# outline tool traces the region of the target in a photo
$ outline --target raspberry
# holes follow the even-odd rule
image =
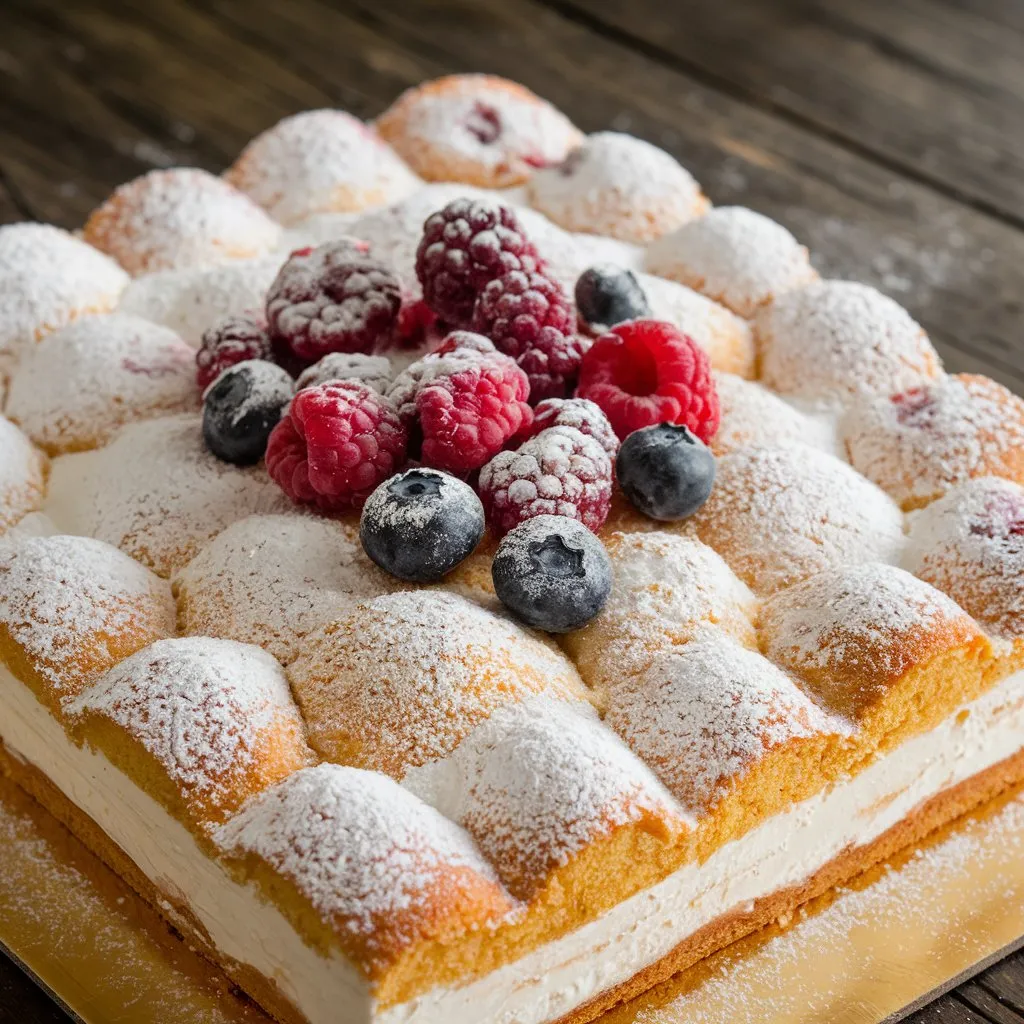
[[[514,270],[488,283],[478,298],[474,309],[473,329],[489,337],[499,350],[514,358],[528,374],[531,387],[530,398],[535,402],[550,397],[566,397],[575,385],[586,342],[577,336],[575,311],[571,301],[561,285],[541,270],[528,273],[522,270]]]
[[[539,515],[561,515],[581,522],[594,533],[601,528],[609,513],[612,489],[612,464],[608,454],[595,439],[572,427],[558,426],[546,429],[523,444],[517,451],[501,451],[480,472],[479,491],[491,530],[497,536],[502,536],[526,520]]]
[[[383,263],[373,258],[366,244],[349,239],[341,239],[312,249],[295,251],[280,270],[267,295],[267,319],[275,347],[288,353],[301,365],[310,365],[331,352],[370,352],[391,338],[401,304],[401,287],[397,275]]]
[[[437,331],[439,324],[438,317],[429,307],[422,298],[407,298],[402,302],[394,329],[392,341],[392,347],[405,350],[419,348],[425,345]]]
[[[230,316],[222,319],[203,333],[201,346],[196,355],[196,377],[199,388],[204,392],[223,371],[240,362],[252,360],[272,360],[271,342],[265,327],[254,319],[242,316]]]
[[[474,305],[478,296],[489,282],[513,270],[536,271],[540,259],[515,214],[508,207],[460,197],[426,219],[416,258],[416,272],[423,289],[424,299],[435,313],[454,327],[469,327],[472,321]]]
[[[529,386],[525,375],[513,361],[496,353],[492,358],[483,353],[477,364],[448,375],[436,376],[418,390],[415,401],[422,437],[422,461],[427,465],[457,473],[467,473],[480,467],[505,445],[506,441],[528,426],[533,414],[527,401]]]
[[[295,383],[295,389],[299,390],[334,381],[353,380],[364,384],[382,395],[387,391],[391,380],[391,363],[385,356],[366,355],[359,353],[330,353],[318,362],[307,368],[299,375]]]
[[[295,503],[314,505],[325,512],[336,513],[359,509],[375,488],[401,468],[407,453],[407,432],[388,402],[362,383],[351,381],[338,381],[303,390],[295,396],[288,412],[270,435],[266,453],[266,466],[269,474]]]
[[[709,442],[717,430],[720,417],[719,402],[706,353],[691,339],[669,324],[648,319],[625,322],[598,338],[583,359],[577,395],[595,402],[605,413],[621,440],[639,428],[666,422],[686,425],[701,441]]]
[[[520,443],[551,427],[558,426],[572,427],[595,439],[614,461],[619,448],[619,440],[605,414],[594,402],[581,398],[565,399],[552,398],[540,402],[534,409],[534,419],[532,425],[519,438]]]

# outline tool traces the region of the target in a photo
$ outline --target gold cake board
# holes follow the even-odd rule
[[[941,831],[920,848],[886,863],[848,887],[816,900],[789,920],[742,941],[601,1019],[602,1024],[871,1024],[898,1017],[1024,941],[1024,792],[1018,789]],[[0,943],[85,1024],[268,1024],[267,1016],[231,990],[223,976],[182,944],[158,915],[9,779],[0,777]]]

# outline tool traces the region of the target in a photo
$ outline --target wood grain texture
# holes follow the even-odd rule
[[[983,371],[1024,393],[1024,132],[1024,6],[1014,0],[730,0],[727,5],[709,0],[358,0],[97,0],[86,5],[57,0],[5,0],[0,7],[0,222],[34,217],[76,228],[115,185],[159,165],[190,164],[220,172],[253,135],[294,111],[331,104],[373,118],[403,89],[428,77],[454,71],[489,71],[517,78],[561,107],[586,131],[611,127],[641,135],[671,151],[698,176],[716,203],[742,202],[779,219],[811,247],[823,273],[865,279],[893,295],[927,326],[951,369]],[[1024,956],[1016,955],[911,1018],[917,1024],[1024,1021]],[[26,983],[17,968],[0,958],[0,1021],[47,1022],[66,1019]]]
[[[1024,94],[1021,84],[1019,25],[1011,27],[990,16],[994,8],[1009,13],[1009,4],[926,0],[810,0],[731,0],[726,6],[692,1],[669,5],[656,0],[555,0],[556,4],[656,48],[664,57],[794,121],[812,126],[860,152],[868,152],[905,174],[1024,225]]]

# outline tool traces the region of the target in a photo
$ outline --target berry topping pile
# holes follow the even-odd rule
[[[593,332],[602,332],[626,321],[649,317],[651,313],[647,298],[636,277],[632,271],[610,264],[599,264],[586,270],[578,279],[575,286],[575,299],[580,318]]]
[[[271,433],[266,452],[266,464],[269,474],[295,503],[314,505],[327,513],[339,513],[361,508],[374,489],[404,464],[407,451],[407,432],[389,402],[366,385],[353,381],[336,381],[303,390],[295,396],[288,413]]]
[[[341,239],[317,247],[295,251],[281,269],[268,292],[266,310],[271,335],[278,351],[288,355],[300,366],[308,366],[331,352],[370,352],[389,343],[401,307],[401,284],[391,267],[373,257],[367,244],[350,239]]]
[[[196,353],[197,383],[201,391],[205,391],[225,369],[247,360],[270,360],[272,356],[271,340],[264,325],[249,317],[228,316],[203,332],[201,348]]]
[[[707,442],[715,435],[720,419],[719,403],[707,355],[694,341],[668,323],[644,319],[624,323],[598,338],[583,359],[577,395],[595,402],[605,413],[620,439],[641,428],[667,422],[686,425],[700,440]]]
[[[482,538],[485,530],[484,512],[479,498],[469,485],[449,475],[432,469],[418,468],[397,475],[377,487],[364,506],[360,522],[360,535],[363,547],[371,559],[384,570],[403,580],[426,583],[438,581],[471,554]]]
[[[623,492],[632,504],[646,515],[657,520],[672,521],[685,518],[695,513],[710,496],[716,472],[716,462],[711,450],[685,426],[667,423],[637,430],[624,440],[618,454],[616,465],[618,480]]]
[[[532,517],[554,515],[576,519],[593,532],[600,529],[609,513],[612,490],[612,464],[609,455],[597,440],[572,427],[554,426],[542,431],[521,445],[516,451],[501,451],[480,472],[479,489],[491,530],[499,537]]]
[[[543,398],[568,396],[575,385],[584,351],[584,340],[576,334],[576,315],[571,301],[560,284],[541,269],[531,272],[520,270],[512,271],[488,283],[477,299],[473,316],[473,329],[491,339],[498,349],[516,360],[529,376],[531,400],[535,403]]]
[[[564,633],[580,628],[595,617],[603,608],[611,591],[612,571],[609,557],[600,541],[581,524],[561,516],[543,515],[524,522],[506,535],[499,546],[492,565],[492,577],[498,597],[516,616],[529,625],[551,632]]]
[[[283,369],[267,361],[251,360],[239,363],[220,374],[204,396],[203,419],[203,436],[208,449],[221,460],[241,465],[255,464],[264,456],[270,434],[281,418],[283,410],[293,397],[293,381]]]
[[[540,260],[514,212],[505,206],[460,197],[426,219],[416,258],[416,274],[422,286],[425,302],[439,316],[453,327],[470,327],[477,298],[489,282],[513,270],[534,271]]]

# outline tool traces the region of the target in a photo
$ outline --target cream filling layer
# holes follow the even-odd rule
[[[666,955],[678,942],[721,915],[778,890],[801,883],[845,849],[870,842],[930,798],[1011,756],[1024,745],[1024,671],[1013,675],[931,731],[910,741],[856,775],[768,820],[753,831],[717,851],[702,865],[686,865],[661,883],[621,903],[599,919],[479,979],[458,987],[438,987],[407,1003],[381,1010],[357,972],[340,957],[327,959],[305,945],[283,916],[249,887],[238,884],[196,844],[190,833],[100,754],[76,747],[29,690],[0,668],[0,738],[11,752],[37,767],[104,830],[171,901],[188,907],[224,956],[250,965],[270,979],[313,1024],[482,1024],[543,1024],[567,1013]]]

